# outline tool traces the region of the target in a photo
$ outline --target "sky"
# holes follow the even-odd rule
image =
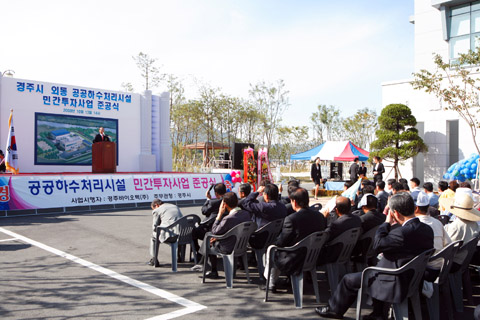
[[[413,15],[413,1],[357,0],[334,1],[324,0],[132,0],[67,0],[24,0],[20,1],[0,0],[0,72],[10,69],[15,71],[15,78],[58,83],[120,91],[122,82],[131,82],[138,93],[142,90],[143,81],[132,57],[142,51],[157,59],[162,72],[177,75],[185,85],[187,98],[195,99],[197,85],[204,82],[228,95],[247,98],[250,85],[262,81],[272,84],[282,78],[289,93],[289,107],[283,117],[283,125],[309,125],[309,118],[319,104],[336,106],[344,117],[352,115],[359,109],[367,107],[381,112],[381,82],[410,78],[413,71],[413,25],[408,22],[409,16]],[[153,93],[162,92],[161,87]]]

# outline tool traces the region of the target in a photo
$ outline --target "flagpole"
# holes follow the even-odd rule
[[[19,174],[18,162],[18,158],[17,147],[16,143],[14,126],[13,121],[13,109],[10,109],[9,123],[9,130],[7,143],[6,147],[5,162],[6,170],[10,171],[12,175],[13,174]]]

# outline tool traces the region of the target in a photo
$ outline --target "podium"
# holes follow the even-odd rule
[[[98,142],[92,144],[92,173],[116,173],[116,145],[114,142],[106,141]]]

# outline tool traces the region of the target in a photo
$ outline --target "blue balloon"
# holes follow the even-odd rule
[[[457,179],[461,182],[463,182],[467,179],[463,176],[458,176]]]
[[[232,181],[232,176],[230,174],[226,174],[224,178],[224,180],[227,180]]]

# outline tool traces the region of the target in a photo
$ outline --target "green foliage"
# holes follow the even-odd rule
[[[311,115],[310,120],[316,135],[316,139],[317,143],[322,143],[328,140],[334,140],[336,136],[335,128],[339,128],[341,123],[340,110],[334,106],[318,105],[317,107],[317,111]]]
[[[443,109],[455,111],[468,125],[470,129],[473,141],[478,153],[480,153],[480,147],[477,141],[478,131],[480,127],[480,122],[477,115],[480,110],[479,96],[480,84],[480,80],[477,75],[480,70],[480,47],[475,51],[470,51],[465,54],[460,54],[460,57],[452,63],[445,62],[440,55],[435,54],[433,59],[436,70],[432,72],[423,69],[419,72],[414,74],[414,81],[411,83],[414,89],[421,90],[434,95],[441,100]]]
[[[343,140],[349,140],[358,146],[362,148],[367,148],[375,136],[375,132],[378,127],[377,116],[375,110],[371,110],[367,108],[359,110],[353,115],[342,120],[341,131],[341,135],[343,135]]]
[[[398,179],[398,168],[399,162],[413,157],[419,153],[425,152],[429,149],[418,134],[418,130],[414,127],[417,123],[408,106],[401,104],[390,104],[383,109],[378,119],[379,128],[376,132],[377,139],[370,144],[370,158],[378,156],[394,162],[395,174],[395,178]]]
[[[311,115],[310,120],[316,136],[314,140],[318,144],[328,141],[341,140],[349,140],[361,148],[367,148],[370,142],[373,140],[377,124],[376,120],[377,116],[375,110],[371,110],[367,108],[360,109],[352,116],[345,118],[341,117],[340,111],[336,106],[317,105],[317,111]]]
[[[160,77],[159,68],[155,65],[157,60],[156,58],[152,58],[147,54],[141,52],[136,56],[132,56],[135,62],[141,73],[141,77],[144,79],[145,83],[144,90],[150,90],[158,86],[162,78]],[[127,87],[128,89],[128,84]]]
[[[262,115],[262,132],[266,140],[267,150],[271,147],[276,129],[280,123],[282,115],[289,105],[288,96],[289,91],[286,90],[284,80],[278,80],[276,84],[268,84],[264,81],[259,82],[253,86],[251,83],[249,92],[252,102]]]
[[[278,141],[270,150],[270,155],[268,156],[272,159],[277,159],[284,163],[290,158],[290,155],[296,153],[304,151],[302,147],[308,144],[308,126],[295,126],[293,127],[279,126],[276,131],[276,137]]]

